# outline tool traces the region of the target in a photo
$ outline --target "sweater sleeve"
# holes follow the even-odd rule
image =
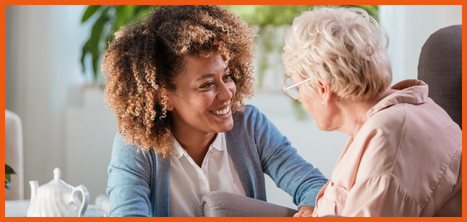
[[[110,211],[109,216],[118,217],[150,216],[150,208],[151,206],[149,198],[150,194],[150,161],[147,157],[148,154],[143,151],[137,152],[136,148],[132,145],[126,145],[121,137],[117,134],[115,137],[113,147],[111,159],[108,169],[108,180],[107,193],[110,198]]]
[[[317,194],[327,181],[323,174],[311,164],[304,160],[291,145],[287,138],[281,134],[277,128],[266,117],[266,116],[253,107],[252,115],[255,121],[254,132],[254,137],[259,153],[263,170],[268,175],[269,175],[278,187],[285,191],[293,197],[293,201],[299,208],[304,205],[309,206],[315,206]]]

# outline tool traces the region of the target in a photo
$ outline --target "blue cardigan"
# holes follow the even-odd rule
[[[233,113],[234,127],[225,134],[227,149],[239,176],[247,196],[261,200],[266,201],[266,194],[264,173],[270,176],[277,186],[285,191],[293,197],[293,202],[300,207],[304,205],[314,206],[317,194],[327,180],[319,170],[299,156],[288,140],[278,130],[258,109],[248,104],[244,110]],[[108,169],[109,174],[107,192],[110,198],[110,216],[169,216],[169,192],[170,170],[170,158],[163,158],[155,153],[152,149],[147,152],[137,152],[134,145],[126,145],[118,133],[115,137],[111,159]]]

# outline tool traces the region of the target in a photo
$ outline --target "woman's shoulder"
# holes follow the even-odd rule
[[[397,105],[378,112],[370,117],[362,126],[352,142],[353,147],[360,147],[360,152],[371,153],[378,153],[386,157],[389,162],[394,158],[397,150],[397,147],[405,131],[406,123],[406,115],[403,107]],[[388,146],[392,148],[387,148]]]
[[[151,158],[151,156],[156,156],[155,152],[151,149],[147,151],[139,150],[138,149],[138,145],[136,144],[131,144],[126,142],[124,136],[117,132],[114,138],[114,140],[112,150],[112,159],[125,159],[123,160],[132,159],[144,159]]]
[[[417,178],[435,184],[439,182],[439,178],[434,175],[433,172],[440,172],[446,169],[445,166],[450,163],[454,156],[459,155],[462,147],[460,129],[456,131],[450,131],[451,122],[444,119],[441,113],[436,113],[433,105],[427,102],[422,104],[415,105],[409,104],[399,104],[392,106],[380,111],[369,119],[362,129],[362,136],[359,140],[362,147],[366,147],[360,163],[359,169],[364,169],[365,173],[361,174],[362,177],[366,176],[386,174],[394,176],[409,193],[419,197],[427,197],[428,191],[423,191],[418,187],[412,185],[413,178]]]
[[[254,115],[259,111],[255,106],[251,105],[246,105],[239,108],[232,114],[234,121],[235,122],[242,121],[249,118]]]
[[[238,109],[237,110],[233,115],[236,116],[247,116],[247,117],[253,114],[260,112],[257,107],[253,106],[255,105],[248,104],[244,106],[243,106]]]
[[[406,113],[405,108],[402,103],[397,105],[394,105],[380,111],[370,117],[364,125],[364,127],[389,129],[389,133],[391,131],[395,129],[393,128],[399,128],[403,126],[406,119]]]
[[[117,132],[114,137],[113,148],[113,152],[127,152],[133,149],[136,150],[137,149],[135,144],[127,144],[125,141],[125,137],[118,132]],[[131,147],[132,149],[130,149]]]
[[[391,175],[393,170],[393,164],[397,156],[397,152],[399,148],[400,142],[406,127],[405,122],[405,113],[402,106],[396,105],[383,110],[373,115],[366,121],[352,141],[351,146],[347,152],[355,153],[348,157],[357,158],[360,165],[357,178],[358,179],[381,175]]]
[[[262,122],[265,117],[259,110],[258,108],[252,105],[245,105],[237,110],[233,115],[234,124],[234,128],[239,128],[252,127],[256,124]]]

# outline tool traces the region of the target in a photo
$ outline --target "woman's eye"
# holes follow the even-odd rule
[[[201,86],[200,88],[210,88],[214,86],[214,83],[212,82],[208,82],[202,85]]]
[[[232,80],[232,74],[226,74],[228,75],[224,76],[224,80],[228,81]]]

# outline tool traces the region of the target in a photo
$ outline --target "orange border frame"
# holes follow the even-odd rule
[[[464,5],[463,1],[457,0],[435,1],[430,0],[426,1],[416,0],[385,0],[369,1],[319,0],[315,1],[295,0],[289,1],[267,0],[224,0],[220,1],[210,0],[194,0],[190,1],[186,0],[169,1],[173,4],[205,4],[244,5],[267,4],[284,5],[284,3],[293,4],[324,4],[328,5],[361,4],[398,5]],[[92,1],[86,0],[74,0],[64,1],[50,0],[46,1],[20,0],[13,1],[7,0],[0,9],[0,19],[1,43],[0,48],[3,53],[0,54],[1,73],[0,80],[1,108],[5,109],[5,12],[5,5],[84,5],[93,4],[95,5],[126,4],[130,2],[128,0],[96,0]],[[300,221],[311,220],[322,220],[327,221],[347,220],[357,221],[366,220],[391,221],[395,219],[391,218],[343,218],[329,217],[327,218],[220,218],[224,221],[236,221],[239,219],[247,221],[271,221],[296,220]],[[467,213],[465,203],[467,192],[463,193],[463,217],[459,218],[397,218],[397,220],[408,221],[447,221],[463,221]],[[61,220],[61,218],[4,218],[8,221],[26,221],[35,220],[48,221]],[[67,220],[86,220],[95,221],[106,220],[119,221],[126,220],[126,218],[82,218],[67,218]],[[463,77],[462,84],[462,89],[463,105],[462,104],[463,115],[466,111],[467,90],[463,90],[467,83],[467,79]],[[168,1],[145,1],[137,0],[130,3],[135,4],[163,4]],[[467,59],[464,55],[466,51],[465,38],[466,29],[463,29],[463,57],[462,61],[464,65]],[[3,151],[5,150],[4,144],[5,136],[4,127],[0,127],[1,146]],[[189,220],[196,221],[215,221],[219,218],[189,218]],[[174,221],[182,221],[186,218],[157,218],[155,220]],[[4,202],[2,202],[0,209],[0,216],[4,217],[5,213]],[[5,192],[3,189],[0,193],[0,198],[4,200]],[[0,152],[0,155],[4,161],[4,152]],[[467,120],[463,117],[463,125],[466,125]],[[154,220],[149,218],[142,218],[138,220]],[[465,165],[463,165],[463,176],[465,176]],[[4,119],[0,119],[2,125],[5,125]],[[466,75],[464,67],[462,76]],[[463,134],[463,140],[467,136]],[[3,166],[0,171],[4,172]],[[463,154],[462,158],[465,159]],[[463,23],[465,18],[463,17]]]

